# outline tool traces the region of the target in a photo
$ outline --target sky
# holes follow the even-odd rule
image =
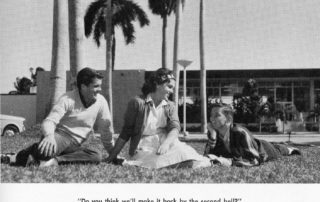
[[[207,69],[277,69],[314,68],[320,68],[320,0],[205,0],[205,65]],[[1,76],[0,93],[7,93],[14,88],[13,84],[16,77],[30,77],[29,67],[41,67],[50,72],[51,61],[53,0],[0,0],[0,24],[1,28],[0,37],[0,58]],[[133,0],[144,9],[150,20],[150,26],[141,28],[136,24],[136,38],[135,43],[127,46],[124,42],[120,30],[116,30],[117,46],[115,69],[139,69],[154,70],[161,67],[161,49],[162,37],[161,32],[162,22],[160,17],[153,15],[148,7],[148,0]],[[199,0],[187,0],[182,16],[179,59],[185,59],[193,61],[188,69],[200,69],[199,60]],[[92,38],[87,38],[84,42],[85,49],[84,60],[85,65],[97,69],[105,69],[105,42],[99,49],[95,44]],[[168,67],[172,68],[173,58],[174,15],[169,18],[168,27]],[[83,0],[83,11],[85,11],[91,0]]]

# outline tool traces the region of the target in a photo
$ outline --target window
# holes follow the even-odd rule
[[[280,87],[276,88],[276,102],[292,102],[292,88],[290,87]]]
[[[316,104],[320,105],[320,80],[316,80],[315,82],[314,80],[314,89],[315,103]]]
[[[294,104],[299,112],[307,112],[310,108],[310,87],[294,87]]]
[[[272,87],[259,87],[258,90],[258,94],[261,96],[265,96],[269,98],[270,97],[274,97],[274,93],[275,89]]]

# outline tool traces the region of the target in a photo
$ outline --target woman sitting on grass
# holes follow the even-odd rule
[[[302,154],[297,148],[287,146],[287,145],[276,143],[272,143],[262,140],[254,138],[250,132],[245,128],[233,123],[233,109],[229,105],[222,103],[216,103],[213,107],[211,112],[210,121],[208,125],[208,141],[204,153],[210,157],[210,153],[220,157],[228,158],[231,164],[237,166],[257,166],[267,161],[274,160],[283,155]]]
[[[178,117],[177,110],[173,102],[169,101],[168,97],[172,94],[175,86],[175,80],[171,71],[165,68],[160,68],[146,81],[142,88],[143,95],[133,98],[128,104],[125,116],[125,120],[123,128],[112,152],[106,161],[112,162],[123,148],[126,142],[130,139],[129,158],[124,164],[133,165],[148,168],[159,168],[170,167],[174,168],[183,167],[205,167],[211,165],[209,159],[199,154],[190,146],[177,140],[180,129],[180,123]]]

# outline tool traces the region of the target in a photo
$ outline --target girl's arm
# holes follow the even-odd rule
[[[120,134],[118,138],[112,151],[110,152],[108,157],[106,161],[109,163],[114,161],[117,157],[117,156],[120,152],[133,133],[134,131],[135,121],[137,116],[138,106],[138,102],[136,99],[132,99],[128,104],[125,115],[125,118],[124,125]]]
[[[178,137],[180,130],[180,122],[178,116],[177,110],[175,106],[171,101],[165,108],[165,112],[167,119],[167,124],[166,129],[168,132],[168,133],[165,140],[162,142],[158,149],[157,154],[161,154],[159,155],[166,153],[169,149],[171,145]]]
[[[217,138],[217,134],[211,123],[208,123],[208,131],[207,136],[208,140],[205,147],[204,155],[210,154],[210,150],[214,148],[216,146]]]
[[[160,154],[165,154],[169,149],[173,142],[178,138],[179,130],[175,128],[173,129],[168,133],[166,138],[159,147],[157,153],[157,154],[162,155]]]

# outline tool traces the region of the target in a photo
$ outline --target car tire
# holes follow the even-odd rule
[[[18,132],[19,134],[19,130],[17,126],[13,125],[8,125],[8,127],[7,125],[3,131],[2,136],[13,136],[17,134]]]

